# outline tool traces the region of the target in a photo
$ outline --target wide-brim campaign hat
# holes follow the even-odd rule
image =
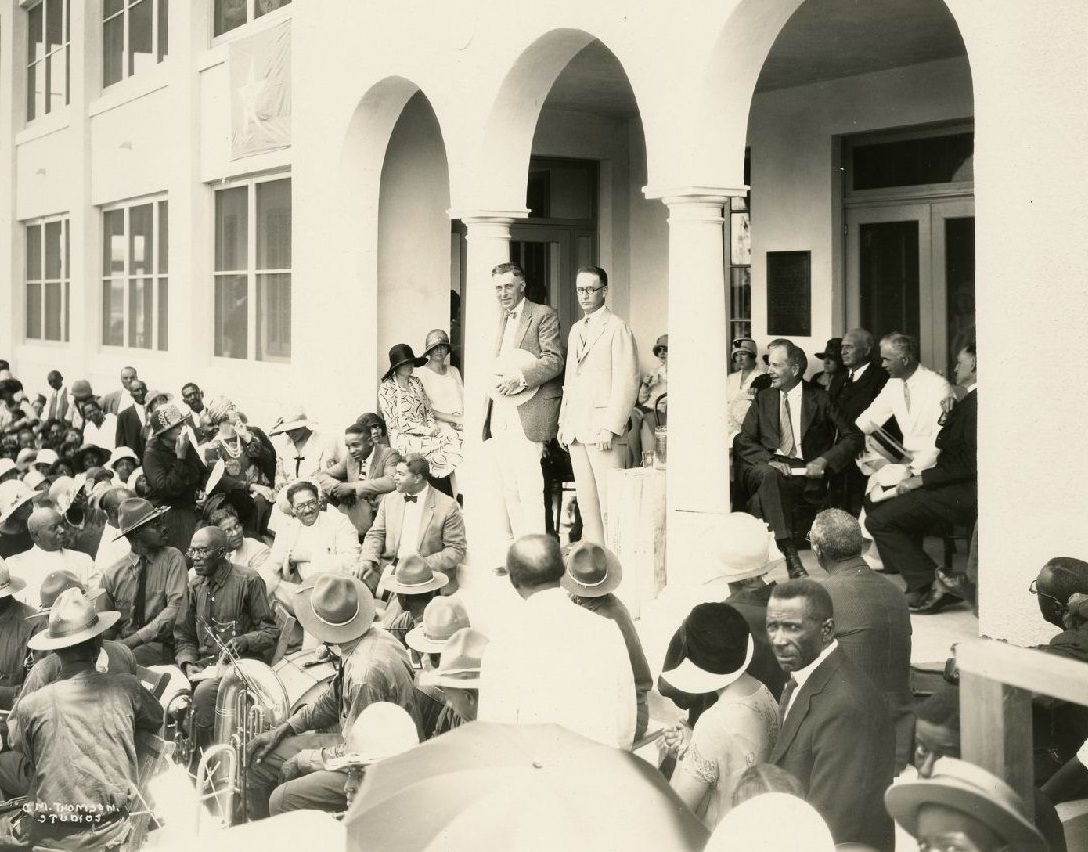
[[[19,508],[36,497],[37,492],[21,480],[16,479],[0,483],[0,525],[7,523]]]
[[[815,357],[822,359],[831,358],[837,360],[841,360],[842,337],[835,337],[827,340],[824,351],[815,353]]]
[[[151,436],[156,437],[168,430],[183,423],[185,419],[183,414],[177,406],[173,404],[166,404],[155,410],[150,416]]]
[[[6,598],[18,593],[26,587],[26,582],[20,578],[12,576],[5,562],[0,557],[0,598]]]
[[[597,543],[585,541],[574,545],[567,556],[565,572],[560,581],[562,588],[570,594],[582,597],[601,597],[614,591],[622,582],[622,568],[618,558],[610,551]]]
[[[304,630],[319,640],[331,644],[339,644],[361,637],[373,624],[376,611],[374,598],[366,584],[352,577],[337,574],[323,573],[310,578],[300,586],[294,597],[294,612]]]
[[[739,612],[727,603],[703,603],[694,607],[682,624],[683,657],[679,665],[660,674],[665,681],[682,692],[695,695],[715,692],[735,682],[748,669],[754,654],[754,643],[747,622]]]
[[[393,374],[397,368],[405,364],[410,363],[417,367],[423,366],[427,361],[426,357],[416,357],[410,344],[395,344],[389,351],[389,360],[390,366],[383,376],[383,379],[389,379]]]
[[[427,334],[424,345],[423,358],[428,356],[438,347],[443,346],[448,349],[452,349],[449,336],[443,329],[435,329]]]
[[[353,723],[345,740],[345,753],[340,756],[326,758],[323,762],[324,769],[333,771],[356,767],[364,767],[409,750],[419,744],[419,737],[416,725],[410,714],[401,706],[391,702],[373,702],[363,709]]]
[[[277,435],[298,428],[309,428],[312,424],[305,411],[300,405],[287,411],[276,420],[267,434],[271,436]]]
[[[483,654],[488,644],[488,637],[478,630],[468,626],[458,631],[451,637],[442,651],[438,668],[420,673],[420,682],[424,685],[448,688],[479,689]]]
[[[439,596],[429,602],[424,611],[421,624],[409,630],[405,637],[406,644],[411,648],[422,653],[438,653],[444,650],[450,638],[459,630],[471,626],[465,606],[458,598],[451,596]]]
[[[77,589],[91,601],[104,594],[104,590],[98,590],[88,595],[85,584],[81,580],[73,571],[66,569],[58,569],[48,573],[42,581],[39,593],[40,600],[39,605],[41,615],[47,615],[55,603],[64,592],[70,589]]]
[[[394,573],[385,579],[383,587],[386,591],[410,595],[415,594],[421,594],[441,589],[449,583],[449,578],[445,573],[433,570],[419,554],[410,554],[399,562]]]
[[[942,757],[935,762],[930,777],[895,783],[885,791],[885,807],[895,821],[913,836],[917,834],[919,810],[926,804],[936,804],[968,814],[987,826],[1003,840],[1006,848],[1022,852],[1046,852],[1048,845],[1038,830],[1023,814],[1024,805],[1021,799],[1004,781],[982,768],[956,758]]]
[[[122,617],[119,611],[97,612],[93,603],[76,588],[71,588],[61,593],[51,608],[47,628],[30,638],[27,644],[28,648],[41,651],[54,650],[73,646],[99,635],[110,629]]]
[[[124,500],[118,507],[118,519],[119,533],[115,540],[119,539],[131,533],[140,527],[164,515],[169,511],[170,507],[166,506],[155,507],[151,502],[143,498],[136,497]]]

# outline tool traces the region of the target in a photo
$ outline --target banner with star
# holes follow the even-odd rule
[[[290,24],[286,22],[230,44],[232,159],[236,159],[290,146],[291,83],[290,64]]]

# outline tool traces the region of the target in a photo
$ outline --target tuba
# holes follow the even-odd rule
[[[246,795],[249,745],[256,736],[285,722],[289,715],[289,702],[285,689],[270,667],[258,660],[240,659],[227,650],[228,658],[226,673],[222,679],[217,696],[213,743],[204,751],[197,766],[195,786],[199,804],[216,814],[224,827],[244,822],[248,819]]]

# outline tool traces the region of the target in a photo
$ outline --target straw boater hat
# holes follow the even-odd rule
[[[1003,840],[1006,848],[1020,852],[1045,852],[1049,847],[1040,833],[1024,815],[1024,802],[1005,782],[982,768],[955,758],[943,757],[935,762],[931,777],[894,783],[885,793],[886,809],[896,822],[916,837],[919,810],[926,804],[937,804],[968,814],[987,826]]]
[[[416,367],[423,366],[427,360],[425,357],[416,357],[410,345],[408,344],[399,343],[394,345],[389,351],[389,360],[390,364],[389,368],[383,376],[383,380],[389,379],[398,367],[411,362]]]
[[[478,630],[468,627],[460,630],[451,636],[441,654],[439,666],[435,669],[421,673],[420,680],[423,685],[449,688],[478,689],[480,684],[480,675],[483,655],[488,643],[488,638]]]
[[[37,496],[37,492],[20,480],[15,479],[0,483],[0,526],[6,524],[20,507]]]
[[[164,432],[184,422],[184,416],[176,405],[170,404],[166,404],[157,409],[150,415],[151,437],[156,437],[160,435]]]
[[[570,550],[566,562],[566,570],[560,581],[561,587],[570,594],[582,597],[600,597],[612,592],[620,585],[622,578],[622,568],[618,559],[613,553],[600,545],[592,542],[579,542]]]
[[[26,581],[11,575],[9,570],[4,560],[0,557],[0,598],[6,598],[18,593],[26,587]]]
[[[273,424],[272,428],[268,431],[268,435],[272,436],[287,432],[294,429],[303,427],[310,428],[312,423],[307,416],[305,411],[302,406],[297,406],[283,413]]]
[[[375,702],[364,708],[353,723],[346,738],[345,753],[341,756],[331,757],[324,759],[324,769],[334,771],[357,767],[364,767],[406,751],[418,745],[419,739],[417,728],[411,716],[402,706],[389,702]]]
[[[452,349],[449,336],[443,329],[434,329],[427,334],[422,355],[425,358],[429,356],[433,350],[440,346],[444,346],[448,349]]]
[[[449,581],[448,576],[441,572],[433,571],[421,556],[417,554],[410,554],[399,562],[394,574],[385,579],[383,588],[387,591],[409,595],[425,593],[440,589],[447,585]]]
[[[310,578],[299,587],[293,602],[296,617],[305,631],[319,640],[329,644],[341,644],[361,637],[373,624],[376,610],[373,597],[368,587],[362,582],[352,577],[337,574],[323,573]]]
[[[151,502],[143,498],[135,497],[124,500],[118,507],[118,521],[119,533],[115,540],[125,537],[140,527],[160,517],[170,511],[168,506],[155,507]]]
[[[462,602],[457,597],[439,596],[430,601],[425,608],[421,624],[411,629],[405,636],[405,641],[409,647],[422,653],[439,653],[445,648],[450,637],[459,630],[470,626],[467,610]]]
[[[770,531],[763,521],[745,512],[732,512],[720,520],[703,539],[699,551],[707,557],[709,577],[730,582],[737,582],[762,576],[780,566],[783,560]]]
[[[33,636],[27,643],[27,647],[33,650],[45,651],[71,647],[101,634],[111,628],[122,617],[119,611],[96,612],[93,602],[89,600],[76,588],[71,588],[59,594],[50,611],[47,628]]]
[[[682,624],[683,658],[676,668],[662,672],[662,678],[678,690],[693,695],[715,692],[735,682],[747,669],[751,663],[754,652],[754,644],[746,621],[740,613],[727,603],[703,603],[694,607]]]

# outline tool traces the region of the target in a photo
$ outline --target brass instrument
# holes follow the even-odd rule
[[[289,703],[286,691],[269,666],[257,660],[239,658],[203,620],[199,620],[219,649],[222,661],[227,667],[218,690],[212,744],[202,754],[197,767],[195,785],[199,803],[213,811],[225,826],[247,821],[246,785],[249,765],[247,752],[253,739],[260,734],[285,722],[289,715]]]

